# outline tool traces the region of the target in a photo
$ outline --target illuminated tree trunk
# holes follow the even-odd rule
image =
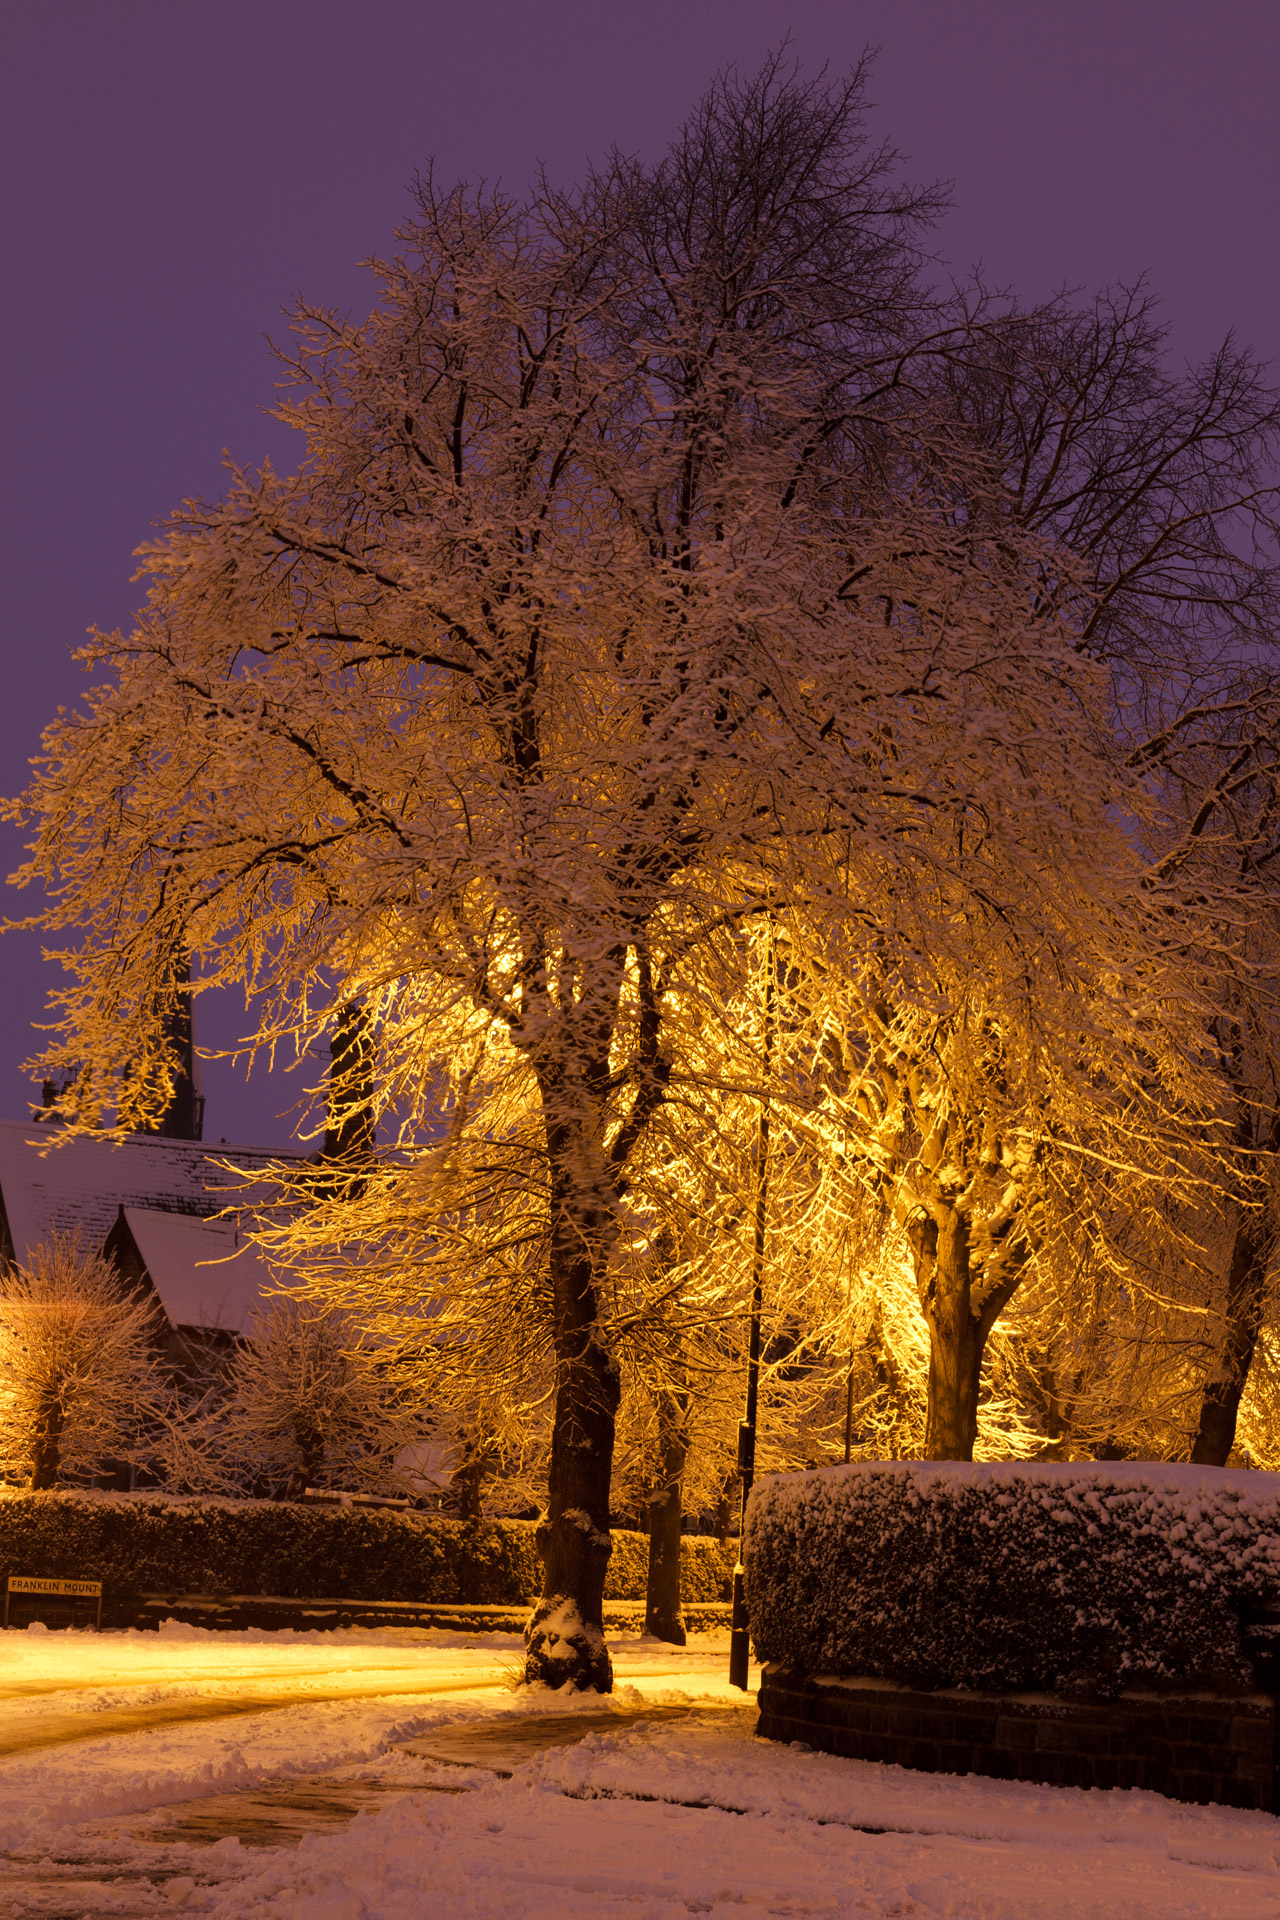
[[[1238,1410],[1251,1366],[1264,1311],[1266,1283],[1271,1253],[1270,1238],[1255,1215],[1243,1214],[1237,1226],[1228,1273],[1220,1352],[1204,1386],[1198,1429],[1190,1458],[1193,1463],[1225,1466],[1235,1441]]]
[[[1044,1429],[1048,1443],[1043,1450],[1041,1458],[1055,1460],[1066,1460],[1071,1436],[1070,1405],[1059,1384],[1056,1370],[1047,1362],[1042,1369],[1041,1382],[1044,1399]]]
[[[645,1631],[671,1644],[684,1645],[687,1637],[681,1615],[680,1562],[682,1509],[682,1479],[689,1448],[687,1424],[687,1397],[664,1389],[657,1396],[659,1451],[659,1485],[649,1502],[649,1542]]]
[[[584,1174],[600,1157],[579,1126],[554,1122],[547,1127],[551,1183],[550,1265],[555,1317],[556,1393],[548,1479],[548,1503],[535,1537],[544,1565],[543,1590],[526,1629],[525,1679],[556,1687],[611,1692],[612,1669],[603,1634],[603,1592],[611,1545],[609,1526],[611,1472],[620,1384],[617,1366],[599,1341],[597,1288],[612,1233],[612,1196],[602,1175],[596,1194],[584,1193]]]
[[[976,1438],[981,1369],[987,1329],[972,1309],[969,1230],[966,1218],[950,1208],[941,1210],[941,1224],[933,1218],[922,1219],[909,1229],[921,1306],[930,1330],[930,1357],[924,1458],[944,1460],[972,1460]]]
[[[478,1429],[464,1436],[462,1443],[462,1461],[451,1476],[448,1492],[448,1504],[455,1517],[470,1522],[479,1522],[483,1514],[483,1486],[495,1462],[496,1454],[492,1434]]]

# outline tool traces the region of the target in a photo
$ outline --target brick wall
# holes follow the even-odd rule
[[[820,1682],[770,1665],[761,1681],[759,1734],[782,1741],[800,1741],[817,1750],[924,1770],[1098,1788],[1144,1788],[1186,1801],[1275,1811],[1276,1702],[1269,1696],[1163,1695],[1134,1691],[1107,1703],[1084,1704],[1045,1694],[998,1695],[955,1689],[925,1694],[889,1681],[846,1678]]]

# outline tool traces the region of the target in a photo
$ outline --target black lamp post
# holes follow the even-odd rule
[[[770,1116],[768,1086],[772,1055],[775,984],[774,938],[771,927],[767,951],[764,1033],[764,1086],[757,1135],[757,1177],[752,1260],[752,1293],[748,1347],[745,1408],[738,1435],[738,1466],[741,1483],[739,1558],[734,1571],[729,1683],[745,1691],[748,1686],[750,1634],[745,1595],[743,1552],[747,1506],[755,1475],[762,1302],[769,1177],[769,1134]]]

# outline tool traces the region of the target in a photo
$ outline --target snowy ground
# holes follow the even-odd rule
[[[416,1758],[447,1727],[451,1742],[531,1715],[581,1712],[583,1699],[510,1693],[504,1684],[519,1652],[514,1637],[390,1631],[325,1634],[216,1634],[176,1627],[157,1634],[0,1634],[0,1841],[10,1852],[0,1879],[0,1913],[66,1917],[199,1912],[221,1920],[624,1920],[716,1915],[948,1916],[971,1920],[1263,1920],[1280,1914],[1280,1823],[1265,1815],[1178,1806],[1151,1794],[1081,1792],[918,1774],[779,1747],[753,1738],[754,1712],[725,1684],[726,1638],[698,1638],[683,1652],[630,1636],[615,1641],[618,1724],[530,1758],[508,1779]],[[355,1819],[287,1846],[193,1845],[181,1839],[180,1801],[234,1811],[267,1782],[315,1782],[326,1792],[366,1797]],[[640,1704],[680,1701],[706,1707],[687,1719],[629,1723],[622,1715]],[[169,1718],[142,1730],[145,1714]]]

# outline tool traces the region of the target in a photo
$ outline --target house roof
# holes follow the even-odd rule
[[[96,1250],[102,1247],[122,1208],[197,1217],[213,1215],[230,1206],[250,1207],[267,1197],[267,1185],[237,1180],[236,1172],[253,1175],[271,1164],[301,1157],[269,1151],[133,1134],[118,1142],[72,1134],[38,1122],[0,1122],[0,1206],[9,1244],[2,1250],[20,1262],[53,1231],[79,1233]]]
[[[170,1325],[247,1333],[252,1312],[272,1283],[271,1273],[260,1253],[233,1221],[201,1219],[192,1215],[126,1206],[123,1217]]]

